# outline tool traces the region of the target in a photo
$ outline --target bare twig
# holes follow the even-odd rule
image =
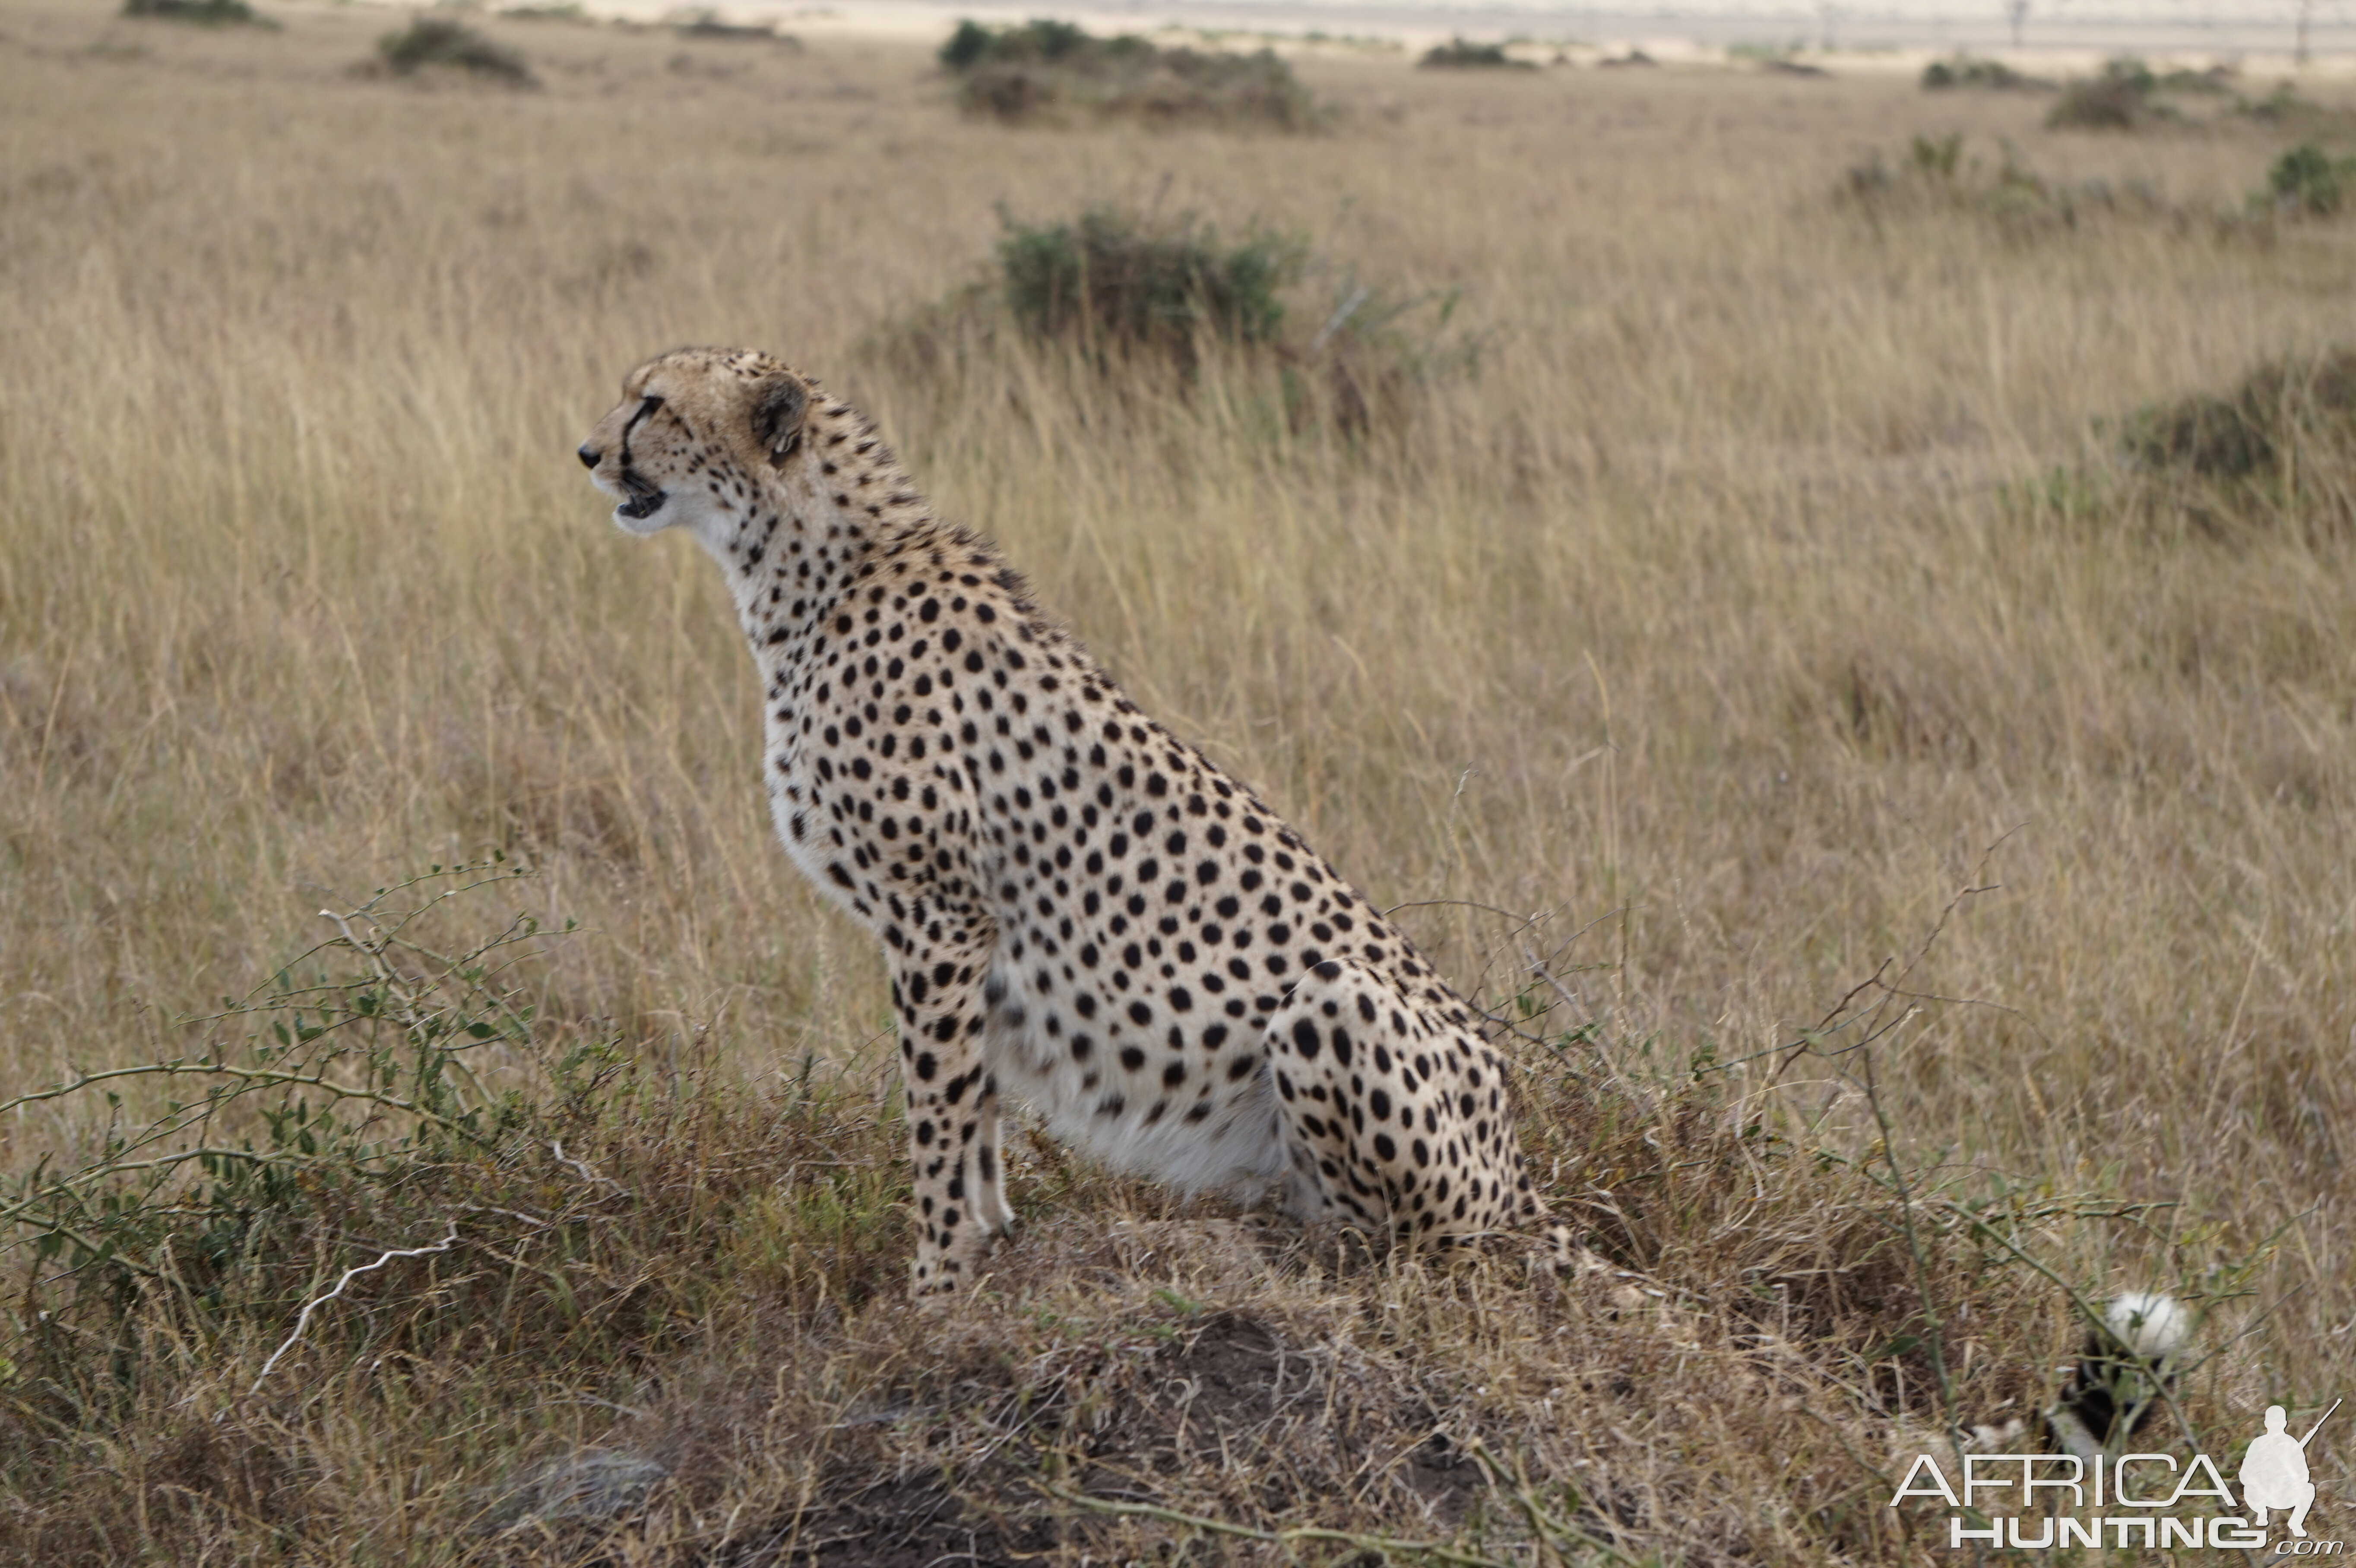
[[[399,979],[383,959],[380,946],[370,946],[354,933],[349,923],[349,917],[329,909],[317,911],[319,916],[333,923],[340,933],[347,945],[366,956],[380,980],[390,988],[399,988]]]
[[[1520,922],[1524,927],[1543,918],[1543,913],[1523,915],[1488,903],[1461,899],[1432,899],[1408,901],[1394,905],[1383,912],[1387,920],[1402,910],[1438,907],[1459,907],[1475,910]]]
[[[628,1189],[616,1180],[599,1172],[582,1160],[565,1155],[560,1139],[550,1143],[551,1153],[557,1162],[574,1170],[586,1179],[612,1189],[626,1195]]]
[[[2009,838],[2022,830],[2023,824],[2008,829],[1985,847],[1973,872],[1973,880],[1955,891],[1925,937],[1892,979],[1888,975],[1896,959],[1885,959],[1873,974],[1851,987],[1813,1029],[1803,1030],[1797,1040],[1719,1064],[1720,1072],[1778,1052],[1782,1057],[1767,1082],[1771,1087],[1802,1054],[1838,1055],[1869,1045],[1912,1015],[1911,1008],[1895,1019],[1886,1019],[1886,1009],[1893,1003],[1937,1002],[1990,1008],[2023,1019],[2033,1030],[2037,1026],[2016,1009],[1976,998],[1953,997],[1907,989],[1907,981],[1927,956],[1966,899],[1999,890],[2003,884],[1984,880],[1993,857]],[[1865,1038],[1849,1046],[1822,1051],[1822,1038],[1852,1021],[1868,1025]],[[1847,1019],[1850,1008],[1862,996],[1878,991],[1880,997],[1857,1020]]]
[[[1338,1543],[1361,1551],[1420,1556],[1469,1568],[1508,1568],[1497,1560],[1462,1552],[1443,1544],[1306,1526],[1267,1531],[1152,1504],[1113,1501],[1076,1492],[1051,1483],[1041,1483],[1050,1494],[1068,1503],[1098,1512],[1156,1519],[1201,1530],[1287,1547],[1298,1542],[1321,1541]]]
[[[257,1392],[276,1364],[301,1339],[316,1309],[339,1296],[355,1277],[386,1265],[391,1261],[444,1253],[455,1244],[459,1233],[455,1220],[448,1221],[448,1232],[440,1243],[417,1248],[388,1250],[371,1263],[355,1266],[346,1271],[332,1289],[305,1304],[289,1336],[266,1360],[248,1392],[249,1399]]]

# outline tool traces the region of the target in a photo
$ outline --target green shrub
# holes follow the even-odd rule
[[[994,32],[967,17],[959,20],[951,36],[937,51],[937,59],[946,69],[958,72],[978,64],[988,51]]]
[[[796,42],[777,32],[774,24],[733,24],[725,21],[715,9],[699,6],[671,13],[664,18],[664,24],[682,37],[723,41],[772,42]]]
[[[2261,363],[2222,390],[2193,392],[2147,406],[2112,426],[2111,432],[2127,464],[2129,511],[2169,534],[2192,533],[2228,542],[2283,535],[2336,549],[2356,536],[2356,347],[2337,347]]]
[[[2267,171],[2268,188],[2276,208],[2296,216],[2327,217],[2338,214],[2345,206],[2348,182],[2356,178],[2356,159],[2334,159],[2311,143],[2304,143],[2285,152]]]
[[[1158,51],[1097,103],[1100,112],[1163,126],[1194,123],[1248,125],[1288,132],[1304,132],[1316,128],[1324,119],[1287,63],[1267,48],[1246,56],[1178,49]]]
[[[266,989],[200,1021],[204,1047],[170,1060],[86,1072],[6,1101],[0,1108],[103,1094],[111,1113],[109,1136],[92,1157],[0,1177],[0,1235],[58,1263],[80,1299],[123,1307],[169,1276],[216,1287],[273,1228],[285,1225],[332,1195],[381,1182],[389,1172],[498,1142],[523,1109],[514,1092],[487,1088],[479,1057],[535,1053],[534,1007],[516,976],[540,948],[541,927],[527,914],[450,951],[429,937],[454,898],[506,892],[525,872],[499,859],[434,870],[389,888],[334,921],[337,934],[284,968]],[[145,1084],[161,1091],[162,1107],[144,1120],[129,1111],[124,1093]]]
[[[2050,83],[2018,71],[1999,61],[1958,54],[1945,60],[1935,60],[1925,67],[1919,82],[1926,91],[1967,89],[1996,91],[2037,91],[2051,87]]]
[[[2239,73],[2233,66],[2221,64],[2197,70],[2181,69],[2171,70],[2158,77],[2157,86],[2159,91],[2205,96],[2217,96],[2228,92]]]
[[[1976,161],[1967,167],[1963,157],[1964,137],[1959,132],[1940,138],[1917,133],[1911,140],[1905,159],[1894,166],[1878,148],[1847,171],[1836,190],[1836,200],[1879,209],[1894,205],[1917,205],[1921,198],[1934,196],[1944,202],[1956,201],[1968,194],[1958,185],[1959,176],[1976,170]]]
[[[1455,325],[1457,293],[1401,295],[1361,284],[1348,272],[1314,279],[1308,248],[1295,238],[1255,229],[1232,241],[1191,216],[1162,220],[1099,206],[1069,221],[1029,225],[1006,217],[989,274],[881,328],[868,342],[867,354],[921,394],[956,400],[1008,373],[1011,350],[1051,349],[1049,357],[1097,379],[1088,397],[1192,400],[1215,359],[1225,407],[1243,411],[1264,432],[1324,430],[1353,441],[1403,432],[1430,388],[1475,369],[1481,344]],[[1286,298],[1314,287],[1326,297],[1296,310]]]
[[[1288,64],[1268,49],[1247,55],[1162,48],[1131,35],[1098,39],[1071,23],[1042,20],[995,29],[965,19],[937,53],[942,66],[959,77],[959,105],[969,115],[1020,124],[1079,112],[1100,118],[1130,118],[1159,126],[1201,123],[1302,131],[1313,128],[1322,117]]]
[[[2109,130],[2133,130],[2144,122],[2148,106],[2145,94],[2130,82],[2107,78],[2072,82],[2066,87],[2046,118],[2046,126],[2051,129]]]
[[[447,17],[419,16],[402,31],[383,36],[378,42],[379,69],[394,75],[408,76],[430,68],[454,69],[519,87],[536,85],[536,80],[519,55],[459,22]]]
[[[2143,59],[2132,56],[2118,56],[2105,61],[2097,80],[2119,84],[2141,97],[2147,97],[2161,87],[2161,80]]]
[[[2099,76],[2069,82],[2045,119],[2048,129],[2135,130],[2152,120],[2175,118],[2174,111],[2154,100],[2164,82],[2138,58],[2121,56],[2105,62]]]
[[[0,1445],[11,1487],[74,1473],[75,1434],[116,1434],[193,1386],[275,1416],[317,1400],[320,1381],[372,1358],[417,1365],[505,1360],[512,1376],[593,1377],[680,1342],[748,1267],[788,1316],[858,1304],[902,1278],[906,1178],[894,1170],[895,1127],[863,1090],[850,1108],[808,1059],[784,1096],[755,1102],[687,1072],[644,1077],[603,1020],[552,1021],[534,1007],[544,943],[526,914],[469,931],[478,906],[514,889],[515,868],[496,862],[436,869],[333,917],[337,935],[291,962],[263,991],[180,1026],[201,1040],[170,1059],[86,1072],[8,1097],[0,1111],[84,1104],[99,1133],[89,1148],[0,1170],[0,1240],[13,1272],[0,1332]],[[787,1190],[802,1251],[779,1262],[745,1253],[734,1219]],[[0,1525],[0,1558],[28,1562],[20,1520]]]
[[[2163,101],[2163,95],[2218,96],[2227,92],[2236,75],[2231,67],[2220,66],[2200,70],[2179,69],[2159,73],[2136,56],[2119,56],[2106,61],[2097,76],[2067,83],[2046,121],[2049,129],[2136,130],[2153,121],[2172,121],[2183,118],[2177,107]],[[1926,71],[1925,85],[1932,85]]]
[[[1300,245],[1265,233],[1253,233],[1233,245],[1224,244],[1215,230],[1187,217],[1161,226],[1109,208],[1096,208],[1071,222],[1033,227],[1007,219],[997,253],[1008,305],[1023,329],[1041,337],[1076,337],[1129,349],[1147,348],[1190,357],[1199,334],[1251,345],[1272,338],[1286,314],[1277,292],[1299,270]]]
[[[1952,181],[1956,177],[1960,165],[1964,139],[1961,133],[1953,133],[1942,138],[1918,134],[1912,137],[1910,146],[1911,167],[1922,177],[1941,181]]]
[[[1460,36],[1430,48],[1418,62],[1419,69],[1505,69],[1533,70],[1537,69],[1533,63],[1512,59],[1504,44],[1478,44],[1468,41]]]
[[[2224,394],[2197,394],[2147,408],[2126,422],[2124,443],[2131,461],[2143,469],[2211,480],[2242,480],[2269,473],[2317,448],[2356,452],[2356,349],[2338,348],[2305,361],[2262,364]]]
[[[172,20],[208,26],[252,25],[273,27],[278,25],[257,15],[244,0],[125,0],[122,13],[124,16]]]
[[[1055,19],[1033,19],[1019,26],[991,27],[963,18],[937,55],[942,66],[960,72],[986,63],[1007,64],[1060,63],[1095,48],[1124,53],[1151,48],[1141,39],[1128,36],[1098,41],[1076,25]]]

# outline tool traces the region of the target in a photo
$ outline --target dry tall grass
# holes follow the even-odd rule
[[[12,1339],[0,1387],[0,1543],[28,1562],[926,1562],[950,1552],[1260,1561],[1355,1548],[1252,1542],[1170,1516],[1457,1541],[1471,1552],[1802,1561],[1935,1555],[1885,1508],[1889,1451],[1944,1416],[2020,1413],[2072,1329],[2062,1293],[1952,1206],[1991,1201],[2013,1243],[2081,1293],[2160,1285],[2201,1298],[2212,1350],[2182,1413],[2222,1453],[2270,1398],[2302,1406],[2348,1386],[2356,649],[2344,465],[2320,462],[2238,501],[2125,473],[2101,421],[2329,343],[2356,292],[2344,228],[2218,224],[2283,147],[2264,125],[2095,139],[2041,131],[2034,100],[1922,98],[1908,82],[1561,71],[1464,80],[1391,64],[1307,63],[1347,123],[1321,137],[1024,132],[966,123],[916,49],[772,50],[544,23],[495,25],[547,84],[539,94],[354,80],[387,14],[295,11],[282,33],[187,33],[25,0],[0,24],[0,1062],[16,1088],[187,1049],[187,1015],[262,983],[338,909],[401,874],[501,847],[538,868],[531,903],[585,926],[530,973],[549,1040],[617,1042],[629,1066],[569,1098],[518,1063],[546,1136],[313,1202],[286,1246],[215,1290],[134,1292],[120,1320],[42,1328],[28,1314],[71,1294],[22,1246],[0,1257]],[[681,341],[771,347],[866,404],[943,509],[997,536],[1145,704],[1252,780],[1501,1014],[1525,1015],[1527,1136],[1569,1208],[1640,1285],[1336,1264],[1035,1149],[1014,1190],[1030,1227],[988,1298],[947,1329],[905,1312],[879,967],[776,851],[756,780],[756,696],[714,576],[684,541],[620,539],[570,455],[627,364]],[[1462,290],[1483,353],[1373,433],[1271,419],[1264,366],[1207,362],[1188,388],[1112,396],[1067,361],[1007,346],[915,375],[873,350],[878,330],[973,276],[1009,210],[1049,219],[1104,198],[1304,230],[1327,265],[1317,289]],[[1867,215],[1831,198],[1863,154],[1956,129],[2062,180],[2155,181],[2168,199],[2024,227],[1964,204]],[[107,1112],[76,1095],[13,1114],[5,1168],[100,1147]],[[1892,982],[1873,1052],[1777,1051],[1878,970]],[[462,1216],[460,1244],[361,1280],[256,1391],[301,1302],[381,1249],[429,1245]],[[2351,1448],[2323,1444],[2317,1476],[2336,1512]]]

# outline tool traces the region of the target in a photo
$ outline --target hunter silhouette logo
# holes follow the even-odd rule
[[[2303,1437],[2293,1440],[2286,1430],[2286,1413],[2281,1405],[2269,1405],[2265,1412],[2265,1431],[2247,1448],[2238,1477],[2254,1526],[2265,1528],[2269,1509],[2289,1510],[2288,1526],[2294,1537],[2306,1539],[2305,1520],[2317,1494],[2307,1462],[2306,1446],[2341,1402],[2338,1400]]]

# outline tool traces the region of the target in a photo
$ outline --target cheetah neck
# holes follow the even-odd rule
[[[840,617],[862,578],[873,574],[877,559],[940,527],[871,422],[847,404],[823,398],[814,406],[802,452],[783,468],[759,474],[744,504],[716,515],[697,538],[723,570],[739,610],[740,623],[765,673],[809,653],[813,634]]]

